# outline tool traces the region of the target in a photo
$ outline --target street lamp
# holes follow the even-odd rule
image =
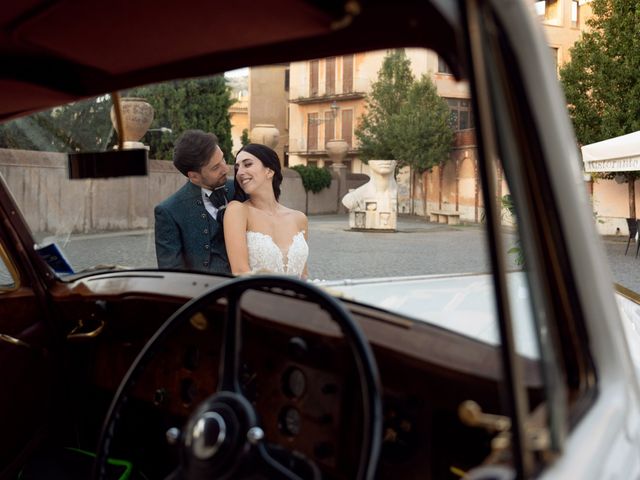
[[[310,122],[313,123],[320,124],[329,121],[331,121],[337,118],[337,115],[340,108],[336,101],[334,99],[330,105],[331,113],[330,117],[326,118],[322,118],[310,119]]]

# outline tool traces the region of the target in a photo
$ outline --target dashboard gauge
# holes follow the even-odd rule
[[[307,381],[304,372],[298,368],[294,367],[286,371],[283,377],[283,390],[286,396],[293,398],[300,398],[306,392]]]
[[[278,425],[280,431],[284,434],[290,436],[296,436],[300,433],[301,427],[301,416],[298,410],[292,407],[285,407],[281,412],[279,416],[279,420]]]

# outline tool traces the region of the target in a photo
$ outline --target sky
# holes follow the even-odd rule
[[[238,69],[225,72],[224,75],[226,77],[239,77],[248,76],[248,68],[240,68],[242,69]]]

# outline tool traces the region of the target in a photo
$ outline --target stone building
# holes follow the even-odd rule
[[[359,145],[354,132],[366,107],[365,98],[377,76],[387,51],[373,51],[295,62],[290,64],[250,68],[248,113],[250,130],[258,124],[273,124],[281,132],[277,150],[285,165],[312,164],[321,167],[331,164],[325,145],[331,139],[344,139],[349,146],[345,162],[350,173],[368,173],[368,167],[359,158]],[[422,175],[413,175],[407,170],[399,172],[399,212],[426,215],[433,210],[451,210],[460,212],[461,219],[468,221],[480,221],[482,214],[481,196],[477,170],[474,120],[467,82],[457,82],[444,61],[434,52],[421,49],[406,49],[415,78],[427,73],[432,78],[440,96],[446,99],[450,109],[456,138],[450,161]],[[535,2],[524,0],[531,4],[532,15],[536,15],[542,23],[550,48],[550,53],[557,67],[569,59],[569,49],[579,37],[586,20],[591,13],[589,0],[550,0]],[[498,169],[498,193],[506,193],[506,186]]]
[[[248,76],[241,74],[227,77],[227,83],[231,90],[232,97],[235,101],[233,105],[229,108],[231,126],[232,143],[233,141],[232,152],[234,156],[241,147],[241,139],[244,129],[248,131],[249,127],[248,102],[249,98],[248,83]]]

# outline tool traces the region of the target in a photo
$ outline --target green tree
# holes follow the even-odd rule
[[[361,147],[361,157],[365,162],[371,159],[396,159],[399,167],[411,166],[411,186],[416,173],[420,173],[446,161],[449,157],[454,138],[454,133],[450,123],[450,112],[447,103],[438,95],[436,87],[428,76],[423,75],[417,82],[411,72],[411,64],[403,50],[396,50],[386,55],[371,92],[366,99],[367,111],[360,119],[360,125],[356,131]]]
[[[154,132],[150,132],[146,135],[144,140],[150,147],[150,158],[171,160],[174,138],[187,129],[199,129],[216,134],[226,158],[230,162],[232,150],[231,123],[229,113],[229,108],[234,102],[230,95],[230,91],[223,76],[217,75],[212,77],[176,81],[136,88],[126,92],[126,96],[142,97],[152,105],[155,111],[153,128],[168,127],[173,130],[173,135],[164,135]]]
[[[395,115],[399,113],[402,107],[407,101],[408,95],[414,80],[410,62],[403,49],[391,51],[386,55],[376,81],[372,85],[371,92],[366,98],[366,112],[361,118],[355,133],[360,143],[360,156],[365,162],[371,159],[396,159],[394,153],[397,140],[391,127]]]
[[[433,167],[446,161],[449,157],[454,139],[454,132],[450,123],[450,112],[447,102],[438,95],[436,86],[429,77],[423,75],[420,80],[414,82],[407,95],[407,100],[401,107],[398,113],[392,116],[390,126],[391,136],[394,140],[391,146],[392,154],[398,161],[399,166],[409,165],[413,172],[421,173]]]
[[[331,186],[332,177],[330,172],[324,168],[319,168],[313,165],[296,165],[290,168],[295,171],[300,175],[306,195],[305,202],[305,213],[308,213],[308,208],[309,192],[318,193],[322,190]]]
[[[591,4],[593,15],[587,22],[589,28],[575,44],[571,51],[571,61],[561,68],[560,75],[567,99],[569,112],[573,122],[578,142],[584,145],[640,130],[640,3],[636,0],[594,0]],[[625,179],[629,182],[629,208],[631,217],[635,217],[635,194],[634,181],[638,176],[637,172],[624,172]],[[608,179],[614,174],[605,174]]]
[[[249,144],[250,142],[248,129],[246,128],[242,130],[241,139],[240,137],[241,145],[244,146],[245,146]]]
[[[61,152],[92,151],[104,151],[113,140],[113,131],[110,119],[111,100],[109,94],[88,100],[73,103],[60,107],[36,113],[26,117],[0,125],[0,147],[18,149]]]

